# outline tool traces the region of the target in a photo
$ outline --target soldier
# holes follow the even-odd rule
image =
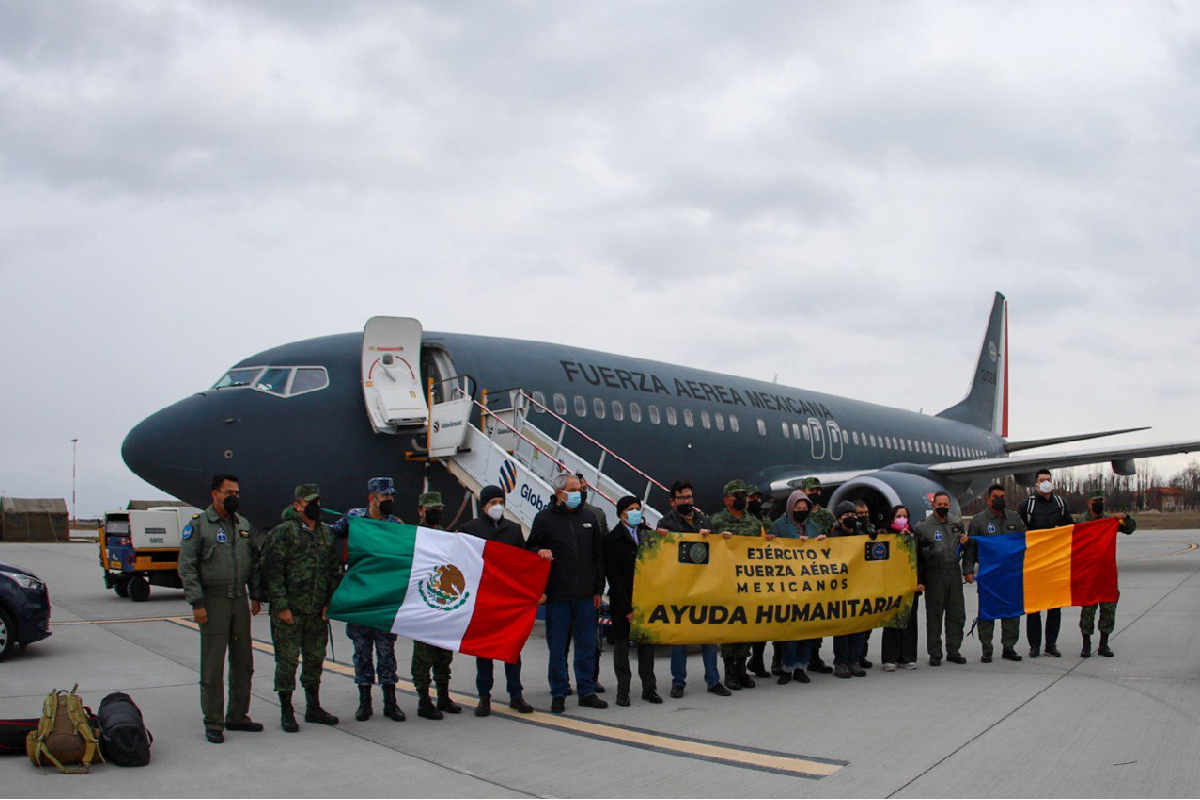
[[[867,674],[861,665],[868,631],[834,636],[834,647],[835,659],[833,672],[837,678],[863,677]],[[830,536],[840,537],[864,535],[864,531],[860,530],[855,504],[850,501],[841,501],[834,512],[838,525],[831,531]]]
[[[1027,530],[1040,530],[1074,524],[1062,497],[1054,493],[1050,470],[1042,469],[1036,475],[1036,493],[1020,504],[1018,513]],[[1054,657],[1062,656],[1056,645],[1061,625],[1061,608],[1046,609],[1045,645],[1044,650],[1046,655]],[[1030,657],[1038,657],[1042,641],[1042,623],[1041,612],[1034,612],[1026,615],[1026,629]]]
[[[933,513],[914,528],[918,555],[919,590],[925,593],[927,632],[927,649],[930,666],[940,666],[943,654],[942,641],[944,623],[947,660],[962,665],[967,661],[960,653],[966,619],[962,577],[962,553],[968,539],[962,520],[950,513],[951,500],[948,492],[938,491],[932,501]]]
[[[1087,511],[1075,517],[1076,524],[1115,516],[1120,521],[1118,530],[1127,535],[1131,534],[1138,528],[1135,519],[1122,512],[1111,514],[1105,513],[1105,500],[1103,491],[1094,491],[1089,496]],[[1114,629],[1117,601],[1099,603],[1099,625],[1100,639],[1097,653],[1104,658],[1115,656],[1108,644],[1109,636]],[[1091,637],[1095,620],[1097,604],[1081,608],[1080,627],[1083,637],[1081,657],[1091,657]]]
[[[419,695],[418,716],[432,720],[441,720],[444,716],[442,712],[457,714],[461,713],[461,707],[452,701],[449,692],[453,652],[427,643],[414,641],[411,662],[412,681]],[[430,491],[421,494],[418,501],[419,525],[440,531],[444,506],[439,492]],[[437,702],[435,707],[429,696],[430,672],[437,687]]]
[[[712,517],[712,530],[727,539],[734,535],[758,537],[766,533],[760,518],[748,512],[748,486],[741,480],[733,479],[724,486],[723,497],[725,508]],[[747,672],[747,661],[751,654],[751,645],[747,643],[721,644],[720,649],[725,668],[725,684],[728,689],[735,690],[754,688],[756,684]]]
[[[766,642],[756,642],[751,644],[751,656],[747,664],[747,670],[756,677],[763,678],[781,674],[782,670],[781,664],[782,642],[773,642],[773,652],[770,672],[767,670],[764,658]],[[747,484],[747,512],[759,519],[764,530],[770,529],[772,522],[764,506],[763,495],[757,485]]]
[[[237,513],[240,499],[239,481],[234,475],[218,474],[211,482],[211,503],[202,513],[195,515],[182,531],[178,570],[188,602],[201,632],[201,701],[207,740],[212,743],[224,742],[224,729],[255,732],[263,731],[263,725],[250,719],[247,713],[250,702],[253,667],[250,616],[259,614],[257,553],[250,532],[250,523]],[[224,666],[227,651],[229,662],[229,705],[224,714]]]
[[[365,721],[373,715],[371,688],[376,678],[376,669],[372,652],[378,659],[378,679],[381,686],[384,702],[383,715],[395,721],[403,721],[407,718],[396,702],[397,665],[395,652],[396,634],[357,623],[346,623],[346,635],[354,644],[355,681],[359,692],[360,702],[355,714],[355,720]],[[351,509],[331,527],[338,539],[348,539],[350,518],[364,518],[401,523],[400,519],[393,515],[395,488],[391,477],[376,477],[368,480],[368,506]]]
[[[968,540],[964,550],[962,571],[967,583],[974,583],[978,560],[978,537],[1025,531],[1025,527],[1018,515],[1005,507],[1005,487],[997,483],[988,488],[988,508],[973,517],[968,528]],[[1021,662],[1022,658],[1015,650],[1020,631],[1019,618],[1001,619],[1002,658]],[[988,663],[992,662],[994,625],[994,620],[978,619],[978,629],[982,650],[981,662]]]
[[[809,519],[818,526],[821,534],[826,535],[830,534],[835,524],[834,518],[831,512],[821,504],[822,494],[821,481],[815,475],[802,479],[801,488],[813,504]],[[828,674],[833,672],[833,668],[821,659],[820,654],[822,639],[818,638],[810,641],[811,659],[809,667],[809,672]]]
[[[270,530],[263,549],[262,566],[265,595],[270,604],[272,637],[276,658],[275,690],[279,695],[281,710],[281,728],[286,732],[298,732],[292,701],[298,662],[303,661],[300,681],[305,691],[306,701],[305,722],[336,726],[338,719],[320,707],[319,693],[328,628],[327,609],[342,572],[335,546],[336,539],[331,529],[321,521],[320,491],[316,484],[309,483],[296,486],[293,504],[283,511],[284,521]]]

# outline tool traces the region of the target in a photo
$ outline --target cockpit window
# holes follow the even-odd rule
[[[329,380],[325,369],[320,367],[299,367],[296,372],[289,390],[289,396],[322,389],[329,385]]]
[[[212,388],[217,390],[226,389],[250,388],[281,397],[287,397],[320,390],[329,386],[328,373],[324,367],[304,366],[264,366],[231,369]]]
[[[262,367],[252,367],[250,368],[241,368],[230,370],[211,388],[218,389],[248,387],[251,386],[255,378],[262,371]]]
[[[280,395],[285,395],[288,381],[292,371],[290,368],[270,367],[254,382],[254,388],[257,390]]]

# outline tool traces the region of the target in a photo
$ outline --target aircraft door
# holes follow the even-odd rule
[[[825,450],[824,429],[817,419],[811,417],[806,421],[810,432],[811,452],[813,460],[818,460],[824,458],[825,454]]]
[[[840,461],[843,455],[844,435],[836,421],[828,420],[826,426],[829,436],[829,447],[831,460]]]
[[[417,319],[377,316],[368,320],[364,328],[361,365],[364,401],[372,427],[378,433],[397,433],[400,429],[422,427],[428,423],[429,412],[419,371],[423,328]]]

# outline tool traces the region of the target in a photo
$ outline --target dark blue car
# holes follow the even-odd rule
[[[0,562],[0,661],[4,660],[12,650],[49,637],[51,633],[49,628],[51,609],[47,587],[36,575],[18,567]]]

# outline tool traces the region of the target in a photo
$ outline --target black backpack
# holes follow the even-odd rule
[[[140,710],[127,693],[115,692],[108,695],[101,701],[97,715],[100,727],[100,748],[106,762],[126,767],[138,767],[147,765],[150,760],[150,748],[153,738],[146,727]]]

